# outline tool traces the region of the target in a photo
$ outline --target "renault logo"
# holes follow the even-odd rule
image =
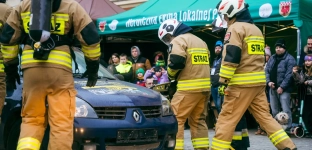
[[[139,122],[140,120],[140,115],[135,109],[133,112],[133,117],[136,122]]]

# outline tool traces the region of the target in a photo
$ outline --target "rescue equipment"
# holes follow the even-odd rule
[[[51,32],[50,33],[51,27],[52,6],[52,0],[31,0],[31,10],[30,14],[29,31],[29,36],[32,40],[33,41],[31,45],[33,47],[34,51],[33,58],[39,60],[47,60],[49,55],[51,51],[55,46],[55,44],[52,38],[50,38]]]

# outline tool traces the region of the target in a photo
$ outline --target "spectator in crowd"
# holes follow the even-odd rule
[[[125,54],[121,54],[120,57],[120,64],[116,66],[114,70],[114,74],[119,74],[123,76],[124,77],[124,81],[130,82],[132,81],[133,75],[132,65],[131,61],[128,61],[127,59],[127,55]]]
[[[154,83],[154,78],[151,76],[150,76],[146,78],[145,83],[145,87],[150,88],[152,88],[154,85],[153,81]]]
[[[301,67],[303,66],[305,61],[304,60],[305,56],[308,55],[312,55],[312,35],[308,36],[307,40],[307,44],[304,48],[304,51],[302,52],[301,53],[299,61],[299,66]]]
[[[109,72],[113,73],[114,68],[119,65],[120,61],[119,55],[117,53],[113,53],[109,60],[109,66],[107,67],[108,71],[111,71]]]
[[[149,60],[146,58],[141,56],[141,52],[139,48],[140,47],[135,46],[132,46],[131,49],[131,53],[130,62],[131,60],[133,67],[132,65],[133,71],[133,81],[135,76],[135,72],[138,68],[142,68],[145,71],[151,69],[151,65]]]
[[[143,86],[145,85],[144,79],[144,75],[145,71],[141,68],[140,68],[136,70],[136,78],[134,82],[134,83],[138,85]]]
[[[164,56],[163,52],[159,51],[158,51],[154,53],[154,60],[153,67],[157,66],[164,67],[162,68],[166,69],[166,64],[165,63]]]
[[[304,97],[304,104],[303,108],[302,117],[304,123],[308,131],[308,132],[312,134],[312,56],[308,56],[308,55],[303,59],[305,60],[303,69],[299,73],[298,69],[294,69],[293,72],[293,76],[295,80],[295,83],[299,84],[298,86],[306,88],[304,89],[306,90],[301,89],[298,94],[305,94]]]
[[[292,71],[293,67],[297,64],[293,56],[289,54],[286,50],[286,45],[284,39],[280,39],[276,42],[275,46],[276,54],[273,55],[269,60],[267,64],[265,72],[266,72],[266,80],[267,84],[270,88],[270,104],[272,111],[272,113],[273,117],[277,115],[280,111],[280,106],[282,107],[282,111],[283,111],[288,114],[289,118],[288,125],[286,131],[290,129],[291,128],[292,120],[292,116],[290,106],[290,94],[292,91],[292,84],[293,80],[292,75]]]
[[[155,80],[157,81],[157,84],[161,84],[169,82],[169,80],[167,72],[163,67],[156,66],[149,70],[147,70],[144,76],[145,81],[147,77],[152,76],[154,79]]]
[[[219,76],[221,64],[222,56],[223,43],[221,41],[217,41],[215,45],[215,53],[216,57],[214,58],[213,65],[211,68],[211,81],[212,85],[211,90],[211,94],[213,98],[215,106],[219,115],[219,112],[220,114],[222,102],[224,97],[222,96],[218,93],[219,81]]]
[[[271,56],[271,51],[269,46],[267,45],[266,44],[265,51],[265,62],[264,69],[266,69],[266,67],[267,63]],[[263,130],[262,130],[260,126],[258,126],[258,130],[254,133],[257,135],[266,135],[266,132]],[[269,92],[270,88],[269,86],[266,86],[266,90],[265,91],[268,101],[269,104],[270,101]]]

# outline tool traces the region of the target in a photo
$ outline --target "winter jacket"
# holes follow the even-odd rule
[[[114,74],[121,74],[124,78],[125,81],[130,82],[132,81],[133,75],[132,63],[129,61],[124,65],[120,63],[118,66],[117,65],[114,69]]]
[[[212,87],[218,87],[220,85],[219,82],[219,76],[221,65],[221,59],[223,59],[219,56],[218,56],[214,59],[213,63],[213,66],[211,68],[211,81]]]
[[[305,83],[307,80],[308,84],[304,87],[306,87],[306,95],[312,95],[312,76],[308,76],[305,72],[304,70],[299,73],[298,72],[294,73],[293,74],[294,82],[298,85],[304,85],[304,81]]]
[[[144,76],[144,80],[146,80],[146,78],[152,75],[153,75],[153,78],[158,81],[158,84],[161,84],[169,82],[167,71],[166,72],[162,72],[162,76],[159,78],[149,70],[147,70]]]
[[[139,56],[137,60],[136,58],[136,60],[131,57],[128,59],[132,62],[133,76],[133,80],[134,78],[136,75],[135,76],[135,71],[140,68],[144,69],[144,71],[149,70],[147,69],[151,69],[151,65],[149,60],[147,58]]]
[[[296,61],[295,61],[294,57],[287,52],[285,52],[284,56],[279,59],[281,59],[280,62],[277,67],[277,83],[275,83],[275,85],[279,85],[285,92],[292,92],[292,87],[291,87],[293,83],[292,72],[293,67],[296,65]],[[266,84],[268,85],[269,82],[271,82],[270,77],[272,70],[273,66],[277,59],[277,55],[275,54],[268,60],[265,71],[266,73]],[[276,88],[278,88],[277,86]]]

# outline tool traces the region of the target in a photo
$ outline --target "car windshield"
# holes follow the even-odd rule
[[[85,72],[86,70],[86,65],[83,53],[79,51],[74,51],[76,56],[76,61],[78,65],[78,69],[76,72],[75,69],[76,69],[74,61],[72,63],[72,70],[74,74],[81,74]],[[98,73],[98,76],[102,78],[115,79],[116,79],[113,75],[106,70],[102,65],[100,65]]]

